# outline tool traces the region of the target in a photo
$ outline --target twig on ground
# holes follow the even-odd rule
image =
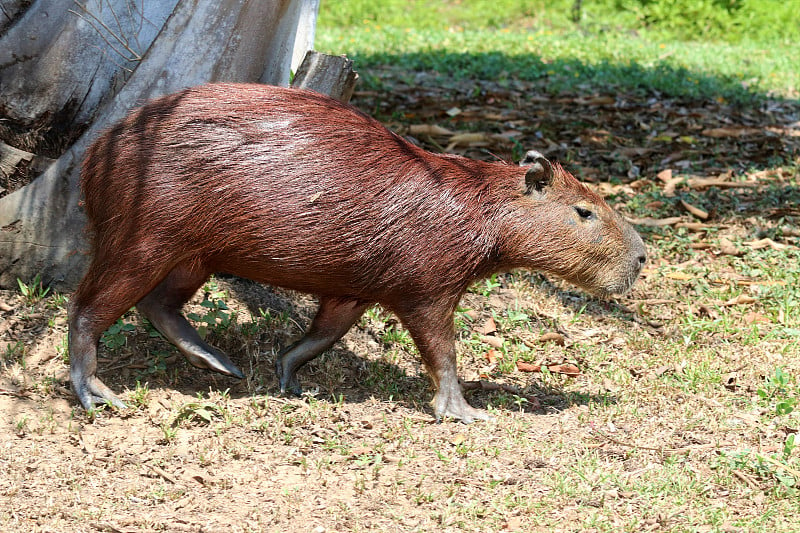
[[[541,405],[538,399],[534,396],[525,394],[517,387],[510,385],[502,384],[480,380],[474,381],[461,381],[462,388],[466,391],[480,390],[485,391],[501,391],[516,395],[525,399],[532,408],[536,410],[541,410]]]

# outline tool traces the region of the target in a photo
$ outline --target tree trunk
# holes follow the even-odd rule
[[[91,0],[84,3],[61,0],[38,0],[27,6],[19,0],[2,3],[0,14],[0,84],[0,116],[4,117],[0,138],[19,149],[58,158],[27,186],[0,198],[0,287],[15,286],[17,277],[26,280],[40,274],[44,282],[60,290],[73,289],[82,276],[90,251],[84,231],[85,217],[79,206],[79,171],[84,152],[96,135],[143,101],[190,86],[212,81],[260,82],[287,85],[290,71],[312,45],[319,0],[219,0],[212,2],[185,0],[146,2],[134,0]],[[61,139],[67,139],[66,150],[58,148]]]

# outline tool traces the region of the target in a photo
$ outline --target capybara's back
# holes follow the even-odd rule
[[[276,362],[282,390],[300,391],[295,371],[342,336],[369,305],[378,302],[397,313],[412,335],[437,384],[436,414],[469,420],[486,415],[465,404],[455,376],[452,312],[470,282],[504,268],[527,267],[557,275],[599,294],[624,293],[636,279],[644,261],[644,247],[637,233],[599,198],[562,169],[533,152],[520,166],[433,154],[416,147],[352,107],[315,93],[260,85],[214,84],[187,90],[152,101],[103,134],[87,152],[82,178],[86,210],[94,237],[94,260],[75,296],[70,322],[71,381],[85,408],[106,400],[122,405],[94,374],[97,338],[111,323],[133,304],[194,364],[241,378],[241,372],[224,354],[203,342],[178,311],[212,272],[223,272],[319,295],[321,308],[307,335]]]

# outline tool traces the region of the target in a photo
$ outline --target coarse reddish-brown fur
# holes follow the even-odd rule
[[[431,154],[405,140],[351,106],[311,92],[255,85],[215,84],[185,90],[148,103],[102,135],[87,152],[82,177],[85,205],[94,240],[94,261],[74,297],[72,326],[86,337],[79,351],[129,308],[157,288],[177,309],[213,272],[222,272],[318,295],[330,309],[351,306],[354,316],[375,301],[396,312],[409,329],[437,383],[450,371],[447,360],[454,359],[451,314],[470,282],[504,268],[527,267],[551,273],[598,293],[624,292],[637,277],[644,254],[640,238],[604,201],[556,164],[551,181],[540,190],[528,190],[525,167]],[[575,214],[576,205],[592,211],[595,224]],[[345,323],[332,327],[318,316],[321,331],[345,329]],[[93,352],[84,357],[92,366]]]

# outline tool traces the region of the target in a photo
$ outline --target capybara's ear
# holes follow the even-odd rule
[[[538,151],[532,150],[527,152],[525,156],[520,162],[520,166],[529,166],[525,176],[526,189],[526,193],[539,192],[552,183],[554,173],[552,164]]]

